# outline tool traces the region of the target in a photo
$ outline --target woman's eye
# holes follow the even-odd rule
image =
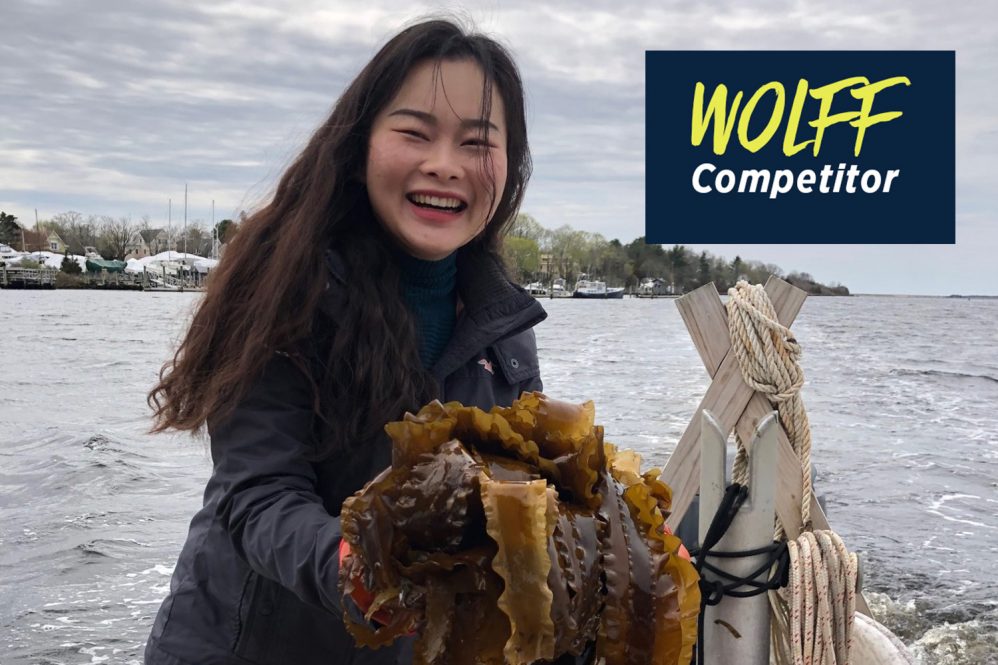
[[[400,132],[399,133],[416,138],[423,140],[428,140],[428,137],[423,133],[417,130],[409,129],[401,129],[396,131]]]
[[[463,145],[482,148],[488,148],[495,147],[492,143],[485,139],[480,137],[476,138],[467,139],[463,144]]]

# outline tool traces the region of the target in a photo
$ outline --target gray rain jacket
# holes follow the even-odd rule
[[[339,515],[341,503],[390,463],[390,447],[385,439],[318,463],[308,461],[314,450],[311,383],[289,358],[277,355],[228,419],[209,425],[214,469],[205,491],[203,508],[194,517],[171,582],[171,589],[155,620],[145,654],[147,665],[290,665],[383,664],[412,662],[410,639],[379,650],[357,649],[343,626],[338,589],[338,550],[341,538]],[[442,391],[441,398],[487,409],[495,405],[509,405],[521,392],[542,389],[533,326],[546,318],[542,306],[508,279],[491,258],[471,260],[462,249],[458,259],[458,287],[463,305],[451,340],[432,371]],[[331,252],[327,257],[331,280],[322,309],[335,320],[340,295],[349,287],[341,259]]]

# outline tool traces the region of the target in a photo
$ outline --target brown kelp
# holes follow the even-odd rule
[[[377,614],[383,622],[360,622],[344,614],[348,629],[360,645],[377,647],[416,632],[415,662],[445,665],[516,665],[581,655],[592,642],[607,665],[684,665],[690,662],[699,606],[698,577],[692,565],[677,555],[681,542],[664,529],[672,494],[655,469],[641,473],[639,455],[604,442],[602,427],[594,426],[594,404],[576,405],[553,400],[540,393],[526,393],[509,408],[482,409],[435,402],[385,427],[393,443],[393,465],[344,503],[341,518],[343,536],[352,549],[339,574],[341,590],[347,596],[361,586],[374,595],[367,617]]]

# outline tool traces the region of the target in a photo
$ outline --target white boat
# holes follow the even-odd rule
[[[595,299],[622,299],[624,294],[624,287],[607,287],[605,282],[597,280],[590,280],[586,274],[580,274],[572,297],[578,298]]]
[[[659,278],[644,278],[635,291],[634,295],[638,297],[650,297],[669,296],[674,295],[672,286],[663,279]]]
[[[572,293],[567,289],[566,280],[562,278],[558,278],[553,281],[550,295],[554,298],[565,298],[572,297]]]
[[[548,290],[541,282],[533,282],[528,284],[524,287],[529,294],[538,297],[546,297],[550,294]]]

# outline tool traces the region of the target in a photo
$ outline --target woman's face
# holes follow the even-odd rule
[[[440,260],[465,245],[485,228],[502,196],[507,172],[505,112],[500,95],[493,87],[487,141],[481,117],[483,85],[483,72],[473,60],[443,61],[437,63],[429,61],[418,64],[411,70],[398,93],[376,117],[372,127],[364,179],[376,217],[410,255],[426,260]],[[491,162],[491,172],[486,172],[486,162]]]

